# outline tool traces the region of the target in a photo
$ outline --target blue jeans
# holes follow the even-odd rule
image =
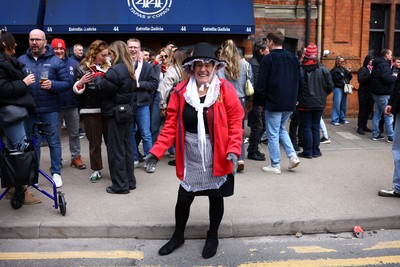
[[[137,148],[136,144],[135,135],[136,131],[139,130],[141,134],[142,137],[143,147],[144,156],[146,156],[149,152],[152,146],[152,141],[150,127],[150,106],[148,105],[144,105],[146,106],[141,106],[137,107],[137,112],[136,110],[135,118],[132,129],[132,143],[134,155],[134,160],[137,161],[139,160]]]
[[[157,90],[154,95],[152,104],[151,105],[151,131],[152,143],[154,144],[157,139],[160,130],[161,122],[161,118],[159,105],[160,101],[160,94]]]
[[[284,149],[286,154],[289,158],[296,155],[293,145],[286,129],[286,124],[292,112],[274,112],[265,110],[265,114],[266,130],[268,138],[268,146],[271,163],[272,167],[280,167],[280,142]]]
[[[393,187],[394,185],[395,191],[400,192],[400,113],[397,113],[396,118],[394,133],[392,147],[392,151],[394,162]]]
[[[36,127],[35,132],[37,139],[37,144],[36,151],[39,162],[40,162],[40,144],[43,139],[47,141],[49,148],[50,152],[51,166],[50,171],[52,176],[54,173],[61,174],[61,147],[59,131],[58,120],[59,120],[58,115],[59,116],[58,112],[49,112],[51,113],[34,114],[30,114],[28,118],[25,122],[25,126],[26,132],[28,137],[31,138],[32,134],[32,127],[35,122],[46,122],[50,125],[42,127],[50,135],[46,135],[42,136],[38,132]]]
[[[333,91],[333,96],[332,101],[333,99],[332,112],[332,123],[345,123],[346,119],[347,103],[347,94],[344,93],[343,89],[339,88],[334,88]]]
[[[2,127],[7,141],[7,143],[6,147],[10,149],[16,149],[23,146],[25,144],[26,134],[24,125],[24,121],[20,121],[20,122],[14,124],[7,127]]]
[[[379,122],[390,97],[389,95],[373,95],[374,103],[374,110],[372,124],[372,133],[373,137],[376,137],[380,135],[379,126]],[[393,137],[393,115],[391,114],[389,115],[384,115],[384,118],[387,136],[389,137]]]
[[[300,121],[300,127],[302,131],[303,147],[303,154],[306,156],[315,156],[320,154],[320,148],[319,150],[320,140],[320,126],[322,114],[323,110],[314,110],[310,111],[299,111]]]

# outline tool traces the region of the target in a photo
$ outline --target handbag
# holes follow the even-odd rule
[[[8,126],[13,124],[28,117],[28,112],[26,108],[21,106],[11,105],[6,105],[1,107],[0,108],[0,123],[4,126]]]
[[[351,84],[345,83],[344,88],[344,93],[348,94],[352,94],[353,88],[353,86]]]
[[[119,104],[121,105],[117,105],[114,109],[114,116],[117,122],[120,123],[125,123],[133,120],[133,113],[132,106],[129,104]]]
[[[245,94],[246,96],[250,96],[254,95],[254,89],[249,77],[249,70],[248,63],[246,63],[246,77],[245,90]]]
[[[21,151],[9,150],[5,148],[2,151],[0,157],[1,183],[2,188],[10,187],[14,187],[24,185],[30,185],[34,184],[38,182],[38,168],[39,166],[36,153],[33,146],[28,146],[27,150]]]

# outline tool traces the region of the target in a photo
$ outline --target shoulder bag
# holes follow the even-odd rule
[[[131,105],[129,104],[119,104],[121,105],[117,105],[114,109],[114,114],[115,120],[119,123],[125,123],[133,120],[133,110]]]
[[[1,107],[0,108],[0,124],[7,127],[28,117],[28,112],[26,108],[21,106],[11,105],[6,105]]]
[[[254,93],[254,89],[249,77],[249,70],[248,63],[244,64],[246,65],[246,76],[245,91],[245,95],[248,96],[252,96]]]

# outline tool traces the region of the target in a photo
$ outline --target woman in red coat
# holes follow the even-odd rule
[[[241,123],[244,116],[244,112],[234,87],[224,79],[219,79],[215,74],[218,69],[225,67],[225,62],[217,59],[210,44],[206,43],[198,43],[194,49],[192,57],[186,58],[183,62],[183,67],[190,75],[189,79],[177,85],[171,96],[167,109],[167,119],[164,127],[145,161],[146,172],[154,172],[157,162],[171,145],[175,143],[176,151],[176,174],[180,180],[180,184],[175,212],[175,230],[171,239],[159,251],[159,255],[168,255],[184,243],[184,232],[189,215],[191,204],[196,196],[208,196],[210,205],[210,225],[205,245],[202,254],[203,258],[210,258],[216,254],[218,243],[218,229],[223,216],[224,208],[223,198],[233,195],[234,187],[234,176],[241,151],[241,146],[243,131]]]

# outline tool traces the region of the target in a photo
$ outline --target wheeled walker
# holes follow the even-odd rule
[[[17,209],[21,208],[24,203],[26,186],[31,186],[54,201],[54,208],[56,209],[60,208],[61,215],[65,216],[66,212],[66,205],[65,196],[63,192],[57,190],[54,180],[46,173],[38,167],[39,163],[36,154],[37,140],[35,128],[40,135],[50,135],[53,133],[46,132],[42,127],[48,125],[48,123],[37,122],[33,126],[31,140],[28,140],[25,147],[14,150],[7,150],[0,139],[0,148],[1,154],[0,159],[1,181],[2,188],[6,188],[3,193],[0,194],[0,201],[13,186],[14,190],[11,195],[10,202],[12,208]],[[38,180],[39,174],[48,180],[52,185],[52,194],[46,191],[38,186]]]

